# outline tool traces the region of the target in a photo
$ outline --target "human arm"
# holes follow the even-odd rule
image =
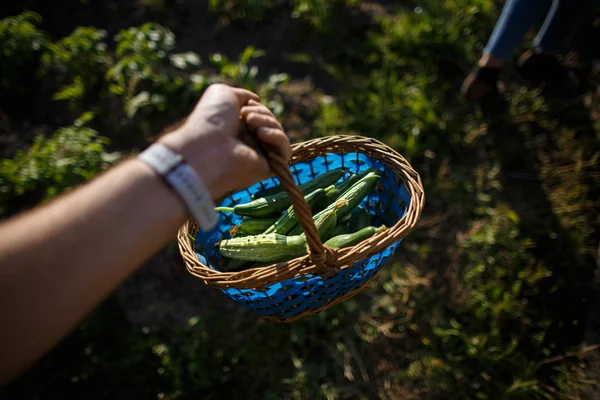
[[[95,306],[142,263],[174,237],[179,226],[185,222],[187,213],[183,203],[150,167],[135,158],[120,164],[86,185],[43,206],[0,224],[0,338],[3,348],[0,358],[0,385],[5,383],[34,362],[58,342]],[[280,125],[265,107],[258,104],[256,96],[249,92],[215,84],[207,90],[196,108],[183,125],[160,139],[163,144],[182,155],[197,173],[216,199],[231,189],[244,187],[269,175],[268,165],[262,157],[238,139],[241,123],[238,116],[243,114],[248,125],[257,131],[260,138],[277,147],[286,158],[290,155],[289,143]]]

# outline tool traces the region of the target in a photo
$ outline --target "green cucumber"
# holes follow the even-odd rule
[[[376,173],[377,175],[381,175],[381,171],[380,170],[373,167],[371,167],[358,174],[359,178],[360,179],[364,178],[367,175],[372,172],[372,173]]]
[[[351,174],[347,179],[328,190],[326,190],[326,195],[324,199],[316,205],[316,209],[321,211],[330,205],[343,193],[347,190],[359,180],[359,175],[355,174]]]
[[[333,248],[339,248],[350,247],[355,245],[373,236],[377,233],[385,231],[387,228],[383,225],[378,228],[371,226],[366,227],[356,232],[350,234],[346,234],[335,236],[325,242],[325,246],[326,245]]]
[[[319,217],[314,220],[315,228],[316,226],[320,239],[323,241],[333,236],[334,231],[337,223],[337,209],[333,209],[319,215]],[[298,235],[305,237],[305,233],[303,232],[301,227],[299,225],[300,232]]]
[[[233,259],[229,259],[224,270],[226,272],[235,272],[240,271],[246,269],[247,269],[253,264],[250,262],[245,260]]]
[[[315,225],[317,228],[321,241],[324,241],[330,238],[333,234],[337,221],[337,209],[332,209],[325,212],[316,219],[315,220]],[[301,234],[304,235],[304,233]]]
[[[366,176],[361,179],[354,185],[339,196],[335,203],[329,206],[328,208],[334,206],[341,201],[346,201],[348,202],[345,207],[340,208],[338,211],[338,218],[342,218],[346,215],[351,213],[375,187],[380,177],[379,175],[373,172],[369,172]]]
[[[222,240],[219,245],[220,253],[224,256],[238,260],[266,262],[277,261],[285,259],[294,258],[306,254],[306,239],[300,235],[296,236],[287,236],[275,234],[263,234],[239,238],[234,238],[226,240]]]
[[[350,233],[353,231],[349,228],[349,223],[338,223],[335,228],[334,233],[333,231],[333,236],[337,236]]]
[[[359,180],[363,178],[367,175],[372,172],[380,176],[380,170],[373,168],[369,168],[364,171],[358,174],[352,174],[345,180],[339,184],[335,185],[334,189],[327,191],[327,196],[322,205],[321,203],[322,208],[321,210],[332,204],[342,194],[351,187]],[[349,217],[345,219],[346,221]]]
[[[286,234],[298,224],[298,222],[293,205],[292,204],[284,214],[275,221],[265,230],[260,233],[270,234],[268,233]],[[326,190],[320,188],[305,196],[305,200],[310,207],[322,200],[326,195]]]
[[[307,254],[306,240],[305,235],[287,236],[271,233],[223,240],[220,242],[219,247],[221,254],[226,257],[237,260],[265,262],[269,262],[284,261]],[[332,235],[336,222],[336,209],[331,210],[322,214],[315,224],[321,237],[325,240]],[[241,268],[242,264],[231,262],[233,268]]]
[[[238,226],[239,231],[245,234],[250,235],[254,235],[264,233],[278,218],[273,217],[271,218],[244,218]]]
[[[252,196],[252,200],[257,199],[262,197],[274,195],[284,191],[283,187],[279,183],[278,185],[273,187],[262,189],[258,191],[254,194]]]
[[[339,208],[337,212],[337,217],[339,220],[343,220],[345,216],[351,213],[353,209],[357,207],[368,194],[374,189],[380,176],[373,172],[369,172],[361,179],[336,199],[336,201],[330,205],[324,210],[314,216],[312,220],[315,220],[323,213],[334,208]],[[300,232],[298,227],[297,227],[289,233],[292,235],[299,234]],[[340,203],[345,203],[345,206],[339,207]]]
[[[284,191],[283,187],[279,183],[278,185],[260,190],[255,193],[252,197],[254,199],[259,199],[257,198],[273,195]],[[379,172],[379,170],[373,168],[369,168],[359,174],[351,174],[349,178],[344,181],[345,182],[351,181],[350,182],[347,187],[343,188],[339,188],[342,192],[352,185],[355,182],[362,177],[363,177],[369,172]],[[351,179],[353,177],[356,179]]]
[[[232,207],[218,207],[214,209],[218,211],[234,212],[238,215],[256,217],[263,217],[277,214],[286,209],[291,205],[286,191],[273,195],[260,198],[244,204],[239,204]],[[299,186],[299,188],[303,194],[307,194],[319,188],[327,187],[333,184],[345,174],[345,171],[341,169],[335,169],[327,172],[306,183]]]
[[[350,231],[353,232],[359,231],[359,230],[371,225],[371,216],[366,209],[359,206],[353,210],[351,216],[349,226]]]

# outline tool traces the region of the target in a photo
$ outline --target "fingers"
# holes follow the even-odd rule
[[[241,107],[247,104],[251,100],[258,104],[255,100],[259,100],[259,96],[252,92],[245,89],[232,87],[224,84],[213,84],[206,89],[201,98],[196,108],[209,107],[212,105],[220,106],[222,108],[227,108],[237,113]]]
[[[268,115],[262,114],[255,112],[250,112],[245,119],[247,124],[252,130],[256,131],[262,126],[280,130],[283,131],[283,127],[281,125],[273,115]]]
[[[263,115],[269,116],[273,116],[273,115],[270,110],[266,107],[262,105],[247,105],[243,107],[242,107],[240,111],[240,115],[245,118],[246,118],[252,113],[257,113]]]
[[[241,116],[245,119],[248,126],[257,133],[260,140],[275,147],[282,156],[288,161],[292,153],[289,140],[285,134],[282,126],[269,109],[265,106],[255,101],[250,100],[248,105],[244,106],[240,111]]]
[[[236,88],[223,84],[213,84],[206,89],[198,103],[181,128],[182,132],[191,138],[203,135],[213,135],[215,136],[223,134],[233,136],[237,134],[240,123],[239,118],[240,108],[251,100],[255,102],[260,98],[256,94],[244,89]]]
[[[236,177],[242,180],[241,185],[249,185],[258,181],[268,178],[271,173],[270,168],[265,158],[256,151],[256,150],[240,140],[236,139],[233,139],[235,144],[233,151],[233,157],[232,162],[239,168]]]
[[[292,152],[288,136],[282,130],[278,129],[270,128],[265,126],[261,126],[257,131],[257,135],[261,141],[269,144],[275,147],[278,151],[286,160],[290,159]]]
[[[269,109],[265,106],[255,101],[251,101],[247,106],[242,107],[240,111],[240,115],[245,119],[247,124],[256,131],[260,126],[265,126],[269,127],[276,128],[283,130],[283,128],[276,118]]]
[[[256,104],[260,97],[256,94],[248,90],[240,88],[233,88],[233,90],[238,100],[238,105],[243,106],[249,102],[253,100]]]
[[[239,108],[240,107],[246,104],[251,100],[258,101],[260,96],[248,90],[242,88],[234,87],[225,84],[217,83],[209,86],[204,93],[204,95],[208,95],[208,97],[228,97],[231,93],[237,100]]]

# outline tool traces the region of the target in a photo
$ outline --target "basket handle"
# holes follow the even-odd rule
[[[303,194],[295,183],[287,162],[274,147],[266,143],[260,141],[255,133],[246,124],[240,139],[261,153],[268,163],[270,168],[279,179],[291,202],[300,225],[305,235],[308,247],[310,259],[321,273],[331,272],[336,263],[336,251],[332,248],[323,244],[321,240],[313,219],[311,210],[305,199]]]

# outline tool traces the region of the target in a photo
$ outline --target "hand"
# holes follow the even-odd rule
[[[245,127],[239,117],[243,116],[248,127],[257,133],[258,139],[275,147],[287,161],[291,155],[291,147],[281,125],[267,107],[258,103],[259,97],[250,91],[221,84],[215,84],[208,88],[193,111],[182,125],[174,131],[162,137],[159,141],[182,155],[200,176],[216,199],[231,190],[241,189],[270,176],[271,172],[265,159],[252,148],[240,140],[240,134]]]

